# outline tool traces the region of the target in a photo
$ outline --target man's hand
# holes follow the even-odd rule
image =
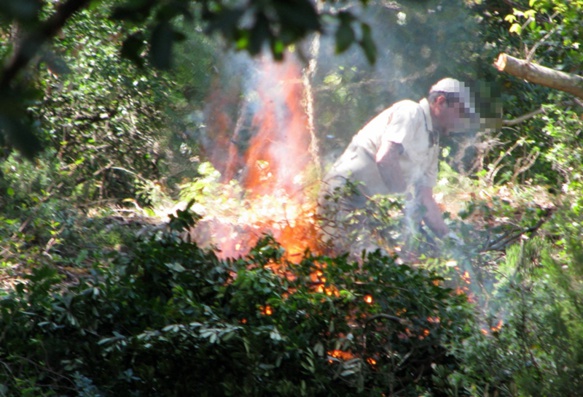
[[[444,221],[440,210],[433,196],[433,190],[431,187],[421,186],[417,188],[417,195],[421,208],[425,210],[423,220],[428,227],[440,238],[442,238],[447,234],[449,230]]]

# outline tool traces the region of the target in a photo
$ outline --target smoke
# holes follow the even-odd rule
[[[354,45],[343,54],[336,54],[333,34],[311,39],[299,47],[312,63],[308,65],[293,53],[286,54],[285,64],[273,63],[267,54],[255,60],[243,53],[227,53],[214,80],[205,111],[205,130],[200,140],[204,154],[221,174],[223,184],[236,179],[249,194],[296,194],[308,185],[306,167],[326,170],[345,148],[354,134],[380,111],[401,99],[421,100],[431,85],[442,77],[449,76],[464,80],[474,78],[476,74],[466,55],[475,49],[469,44],[475,27],[459,1],[429,1],[405,5],[384,2],[372,3],[368,6],[350,6],[349,10],[371,26],[378,53],[377,63],[370,66],[360,47]],[[465,152],[476,146],[475,135],[469,134],[464,144],[459,145]],[[361,28],[358,22],[353,25],[357,36]],[[313,104],[307,107],[306,91]],[[310,65],[309,82],[304,78]],[[454,150],[450,159],[460,155]]]
[[[402,99],[418,100],[425,96],[429,87],[439,79],[448,76],[471,82],[477,75],[469,55],[476,49],[470,44],[476,33],[476,24],[464,10],[463,2],[450,0],[400,4],[393,2],[371,2],[368,6],[350,5],[344,7],[370,26],[377,49],[378,58],[374,65],[369,64],[360,47],[355,44],[343,54],[336,54],[333,30],[318,38],[311,38],[298,47],[315,66],[309,83],[313,91],[314,110],[307,117],[313,116],[314,140],[318,142],[318,155],[323,169],[329,166],[344,149],[351,138],[364,124],[385,108]],[[207,137],[202,145],[209,158],[227,179],[240,177],[243,167],[241,161],[230,160],[223,146],[231,142],[240,153],[245,151],[254,132],[252,122],[254,116],[264,104],[257,91],[260,85],[264,95],[272,99],[277,120],[285,119],[284,97],[278,93],[279,83],[261,64],[269,63],[270,55],[266,54],[258,61],[243,53],[228,52],[221,63],[222,72],[215,80],[206,113]],[[358,37],[361,31],[360,22],[352,24]],[[285,148],[280,148],[274,156],[285,154]],[[318,44],[316,51],[309,47],[315,40]],[[287,54],[287,58],[295,58],[295,54]],[[300,63],[300,67],[306,68],[308,64]],[[227,130],[231,136],[225,136]]]

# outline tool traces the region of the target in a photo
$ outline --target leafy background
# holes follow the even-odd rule
[[[499,73],[491,64],[501,52],[573,74],[580,74],[581,1],[415,1],[358,3],[250,2],[244,6],[226,2],[148,1],[116,2],[9,0],[0,5],[0,54],[4,61],[0,83],[0,126],[3,136],[0,170],[0,282],[0,396],[210,395],[577,396],[582,388],[582,264],[581,99]],[[232,72],[251,61],[242,54],[258,55],[264,44],[276,59],[293,52],[318,65],[308,77],[314,93],[314,117],[323,169],[366,121],[397,99],[420,99],[431,84],[444,75],[454,75],[474,87],[485,124],[483,134],[458,137],[441,158],[439,194],[451,227],[465,240],[463,247],[422,236],[417,246],[426,248],[411,260],[376,253],[357,261],[346,255],[331,258],[307,251],[300,261],[289,262],[282,247],[272,236],[263,236],[246,256],[229,260],[184,238],[183,232],[201,221],[193,207],[176,211],[178,201],[220,203],[221,182],[211,178],[205,144],[216,137],[205,122],[209,95],[227,87],[226,111],[236,115],[244,99],[244,72]],[[389,234],[396,245],[404,244],[396,230],[397,217],[381,217],[378,229]],[[13,56],[23,44],[30,46],[18,63]],[[374,203],[391,215],[395,203]],[[532,116],[519,123],[511,122],[532,111]],[[66,19],[54,18],[69,9]],[[230,211],[235,203],[221,201]]]

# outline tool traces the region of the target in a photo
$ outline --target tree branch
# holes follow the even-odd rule
[[[544,113],[544,109],[543,108],[539,108],[539,109],[533,111],[524,115],[523,115],[511,120],[503,120],[502,123],[503,126],[514,126],[519,124],[529,119],[534,117],[539,114]]]
[[[52,16],[43,23],[38,26],[38,28],[25,35],[15,48],[14,52],[1,71],[0,88],[7,88],[19,72],[26,67],[31,60],[38,52],[42,45],[47,41],[55,37],[68,20],[77,12],[88,4],[91,0],[68,0],[60,5]]]
[[[559,90],[572,94],[583,99],[583,77],[578,75],[562,72],[523,60],[515,58],[509,55],[501,53],[494,65],[498,70],[533,83]]]
[[[502,125],[505,127],[511,127],[519,124],[540,114],[545,113],[544,107],[535,110],[511,120],[502,120]],[[583,101],[580,99],[575,97],[572,101],[565,101],[558,104],[564,106],[570,106],[577,105],[583,109]]]

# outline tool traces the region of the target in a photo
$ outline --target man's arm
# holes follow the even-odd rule
[[[433,189],[430,187],[422,186],[417,188],[417,197],[425,212],[423,218],[424,223],[439,237],[442,238],[447,234],[449,230],[444,221],[440,210],[433,196]]]
[[[407,187],[400,164],[399,159],[404,150],[403,145],[394,142],[386,141],[381,144],[376,156],[376,163],[383,181],[392,193],[402,193],[406,191]]]

